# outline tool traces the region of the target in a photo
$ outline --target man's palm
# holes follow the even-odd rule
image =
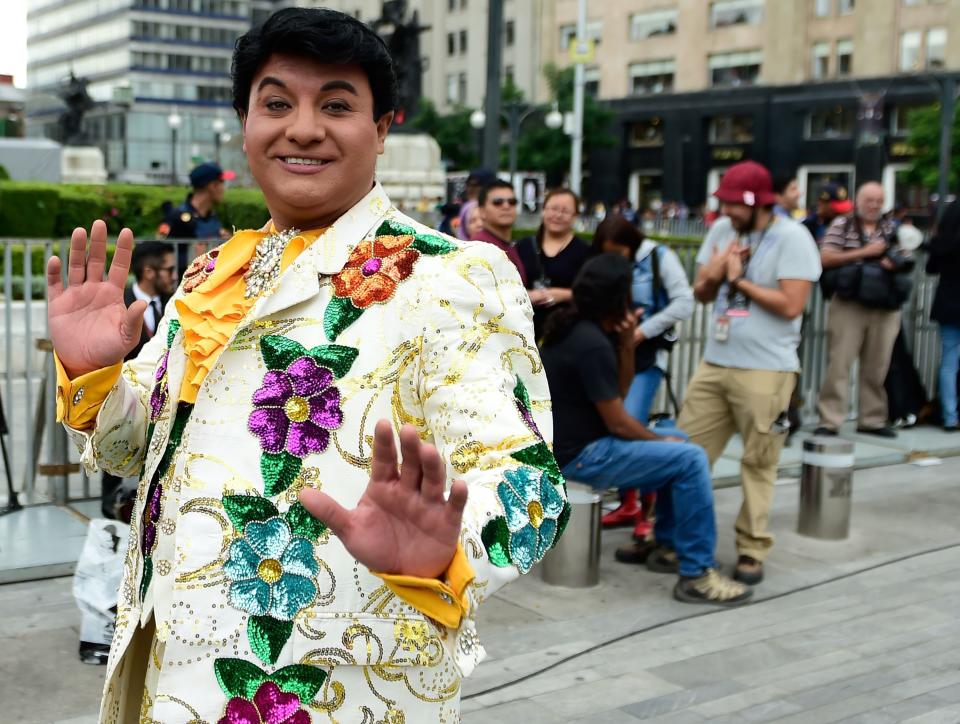
[[[136,301],[129,309],[125,306],[123,292],[129,271],[134,238],[128,228],[120,233],[107,280],[103,280],[105,267],[107,230],[103,221],[95,221],[91,229],[89,253],[87,253],[87,234],[83,228],[76,228],[72,234],[68,271],[68,287],[62,288],[61,259],[53,255],[47,264],[48,316],[51,338],[56,352],[67,373],[73,378],[91,371],[112,365],[122,360],[137,343],[141,333],[146,302]]]
[[[301,500],[310,513],[328,525],[354,558],[374,572],[436,578],[447,568],[455,553],[467,496],[467,485],[462,481],[454,481],[448,499],[444,497],[446,477],[443,461],[433,446],[422,444],[414,428],[405,425],[400,434],[403,463],[399,469],[391,427],[388,421],[380,420],[375,429],[370,481],[356,508],[347,511],[329,496],[314,489],[306,489],[301,494]]]

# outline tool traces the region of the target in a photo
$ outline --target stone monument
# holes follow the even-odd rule
[[[98,147],[90,145],[82,124],[83,116],[96,105],[87,91],[88,79],[79,78],[71,71],[70,77],[61,86],[58,95],[67,107],[59,117],[59,134],[63,149],[61,160],[61,177],[63,183],[104,184],[108,180],[103,151]]]

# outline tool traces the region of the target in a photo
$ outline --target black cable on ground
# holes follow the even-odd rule
[[[731,608],[716,607],[686,616],[671,619],[619,635],[553,662],[549,665],[510,681],[461,697],[464,701],[502,690],[531,679],[585,655],[630,638],[678,623],[737,609]],[[960,541],[950,544],[909,554],[846,573],[824,580],[755,600],[750,605],[742,608],[747,608],[843,580],[891,565],[916,558],[960,547]]]

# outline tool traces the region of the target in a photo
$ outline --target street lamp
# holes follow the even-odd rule
[[[176,107],[167,118],[168,125],[171,130],[171,181],[172,185],[177,185],[177,133],[182,124],[182,118],[177,112]]]
[[[225,121],[217,115],[212,122],[212,128],[214,132],[215,156],[215,160],[218,165],[221,163],[221,157],[220,148],[226,126]]]
[[[500,116],[507,122],[510,136],[509,157],[509,165],[510,183],[514,186],[517,167],[517,149],[521,127],[525,120],[536,112],[542,111],[542,107],[530,105],[521,101],[514,100],[502,103],[503,111]],[[544,121],[547,128],[558,129],[563,125],[563,116],[559,111],[555,101],[551,110],[546,114]],[[485,127],[487,120],[486,114],[481,108],[472,112],[469,119],[471,127],[478,130]]]

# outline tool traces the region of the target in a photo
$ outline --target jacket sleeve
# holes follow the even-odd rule
[[[532,309],[519,276],[505,254],[489,244],[470,244],[443,260],[439,276],[420,300],[423,340],[418,385],[427,437],[431,437],[446,464],[449,479],[464,479],[469,490],[460,542],[475,577],[467,588],[468,610],[448,642],[461,673],[467,676],[484,655],[474,631],[477,606],[502,586],[530,570],[559,539],[569,515],[565,485],[550,448],[552,423],[547,383],[533,338]]]
[[[139,475],[146,453],[151,395],[156,382],[157,370],[167,349],[166,341],[170,330],[170,317],[165,314],[156,333],[142,349],[136,358],[125,363],[105,397],[99,391],[95,412],[91,409],[87,411],[87,418],[96,420],[92,425],[88,421],[80,428],[70,426],[75,420],[66,408],[60,416],[69,436],[81,455],[81,462],[89,472],[103,470],[122,477],[129,477]],[[63,390],[64,379],[60,377],[58,397],[64,398],[68,395],[73,399],[84,394],[74,380],[70,389]]]
[[[674,326],[681,323],[692,316],[695,307],[693,292],[677,253],[665,246],[658,246],[651,253],[659,253],[660,273],[669,301],[666,307],[642,323],[640,327],[647,339],[655,338]]]

